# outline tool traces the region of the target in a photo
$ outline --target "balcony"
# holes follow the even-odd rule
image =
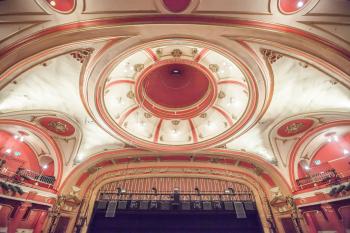
[[[15,171],[10,170],[10,169],[5,166],[1,166],[3,167],[0,167],[0,178],[4,181],[5,181],[35,188],[43,187],[44,188],[52,189],[56,179],[52,176],[47,176],[41,173],[40,173],[23,168],[19,168]]]
[[[330,169],[323,172],[314,173],[309,175],[309,176],[301,178],[296,180],[296,182],[298,186],[298,191],[307,189],[311,189],[317,187],[318,189],[333,185],[336,185],[350,180],[350,171],[348,172],[339,172],[339,173],[334,169]]]

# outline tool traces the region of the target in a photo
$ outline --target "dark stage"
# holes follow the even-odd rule
[[[258,212],[255,210],[246,211],[246,218],[238,219],[234,211],[215,211],[193,210],[188,211],[178,210],[165,211],[163,210],[121,210],[117,209],[114,217],[109,218],[105,217],[106,210],[95,209],[93,218],[91,221],[89,228],[89,233],[166,233],[243,233],[258,233],[263,232],[262,230]]]

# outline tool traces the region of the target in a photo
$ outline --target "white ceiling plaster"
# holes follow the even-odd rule
[[[116,147],[120,147],[124,146],[121,142],[111,136],[98,126],[89,116],[83,105],[79,95],[79,75],[81,67],[81,63],[74,59],[69,55],[63,55],[45,62],[48,66],[38,65],[23,73],[16,80],[17,84],[12,83],[5,87],[0,93],[0,112],[6,112],[24,110],[53,110],[62,112],[71,116],[80,124],[83,132],[83,139],[78,154],[78,158],[83,158],[96,150],[112,145]]]

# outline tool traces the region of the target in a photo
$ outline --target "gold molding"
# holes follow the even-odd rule
[[[2,39],[0,39],[0,44],[9,39],[10,39],[10,37],[17,35],[28,29],[32,28],[39,25],[43,23],[49,22],[49,20],[40,20],[36,21],[26,21],[8,22],[0,22],[0,27],[1,25],[12,24],[31,24],[15,32],[10,34]]]

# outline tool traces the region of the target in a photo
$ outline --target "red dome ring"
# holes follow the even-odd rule
[[[217,90],[216,79],[208,69],[202,65],[196,62],[190,60],[180,59],[168,59],[156,63],[146,68],[138,77],[136,81],[135,88],[136,100],[140,106],[144,107],[150,113],[157,117],[164,119],[185,119],[192,118],[199,115],[204,112],[214,104],[216,99],[217,94]],[[171,108],[160,105],[147,96],[146,91],[144,91],[143,84],[146,79],[149,78],[149,75],[160,68],[172,64],[176,64],[188,66],[195,68],[199,72],[204,75],[208,82],[208,89],[205,94],[200,100],[196,101],[187,107],[177,108]]]

